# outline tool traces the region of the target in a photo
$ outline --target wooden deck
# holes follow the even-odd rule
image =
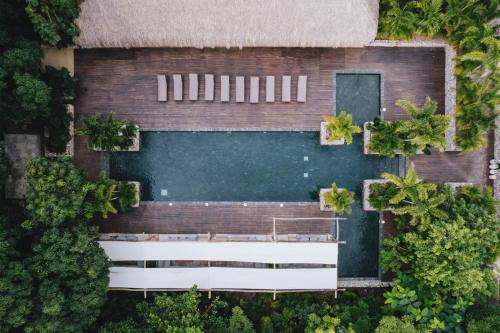
[[[402,110],[394,106],[395,99],[403,98],[421,104],[428,95],[437,101],[439,113],[444,111],[444,51],[439,49],[366,47],[362,49],[324,49],[318,48],[296,49],[281,48],[223,49],[95,49],[75,50],[75,72],[80,79],[75,107],[77,128],[82,117],[98,113],[116,112],[118,118],[127,118],[145,129],[162,128],[174,129],[243,128],[271,129],[276,128],[318,128],[323,115],[333,111],[333,72],[339,70],[380,70],[384,76],[384,107],[388,108],[384,116],[388,120],[405,117]],[[266,206],[232,207],[221,205],[202,206],[178,205],[171,207],[158,203],[147,203],[131,214],[120,215],[102,224],[103,231],[140,232],[154,233],[163,232],[210,232],[268,233],[273,217],[280,213],[291,217],[315,216],[321,214],[317,206],[288,206],[284,208]],[[430,156],[418,156],[411,158],[420,176],[428,180],[439,182],[449,181],[483,183],[487,182],[487,161],[493,156],[490,148],[468,154],[452,153],[435,153]],[[198,73],[200,80],[199,101],[187,101],[187,82],[185,79],[184,102],[173,102],[172,78],[169,77],[169,102],[157,102],[157,74],[183,74]],[[75,141],[75,162],[87,170],[91,178],[97,176],[100,168],[100,154],[87,150],[85,139],[78,137]],[[216,74],[215,102],[203,101],[203,74]],[[231,103],[220,103],[220,75],[231,75]],[[246,75],[246,103],[235,103],[235,75]],[[265,75],[276,75],[276,103],[265,103]],[[281,103],[281,75],[292,75],[292,103]],[[296,103],[297,75],[308,75],[307,103]],[[259,104],[249,104],[249,76],[261,76]],[[321,232],[323,226],[311,224],[309,232]],[[291,226],[287,230],[291,233],[300,231]]]
[[[171,206],[166,202],[142,202],[139,208],[128,214],[116,215],[107,220],[102,222],[101,227],[102,232],[114,232],[118,231],[126,233],[207,233],[256,234],[273,234],[273,217],[286,218],[332,218],[331,212],[323,212],[319,210],[319,204],[301,204],[285,203],[282,208],[279,204],[250,203],[246,207],[241,203],[210,203],[208,207],[201,203],[186,203],[176,202]],[[289,234],[332,233],[332,220],[297,220],[289,221],[276,221],[276,233]]]

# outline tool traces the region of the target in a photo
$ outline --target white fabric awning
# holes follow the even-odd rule
[[[213,267],[193,268],[143,268],[121,267],[111,267],[109,288],[140,289],[188,289],[196,285],[198,289],[207,290],[221,289],[246,290],[331,290],[337,289],[337,268],[274,269],[244,268]]]
[[[139,242],[129,241],[99,241],[101,246],[112,261],[136,261],[159,260],[185,260],[239,262],[312,264],[322,264],[337,265],[338,243],[332,242],[317,243],[307,242],[218,242],[184,241],[172,242],[150,241]]]

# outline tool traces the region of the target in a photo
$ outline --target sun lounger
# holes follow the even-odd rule
[[[273,76],[266,76],[266,102],[272,103],[275,102],[275,77]]]
[[[174,85],[174,100],[178,101],[182,101],[183,99],[183,88],[182,75],[176,74],[177,75],[173,75]]]
[[[259,101],[259,77],[251,77],[250,96],[250,103],[258,103]]]
[[[244,76],[237,76],[236,79],[236,101],[237,103],[241,103],[245,101],[245,97]]]
[[[205,77],[205,94],[204,94],[206,102],[207,101],[213,101],[214,99],[214,75],[212,74],[206,74]]]
[[[166,76],[164,75],[157,75],[158,89],[158,101],[161,102],[166,102],[167,100],[167,83]]]
[[[189,100],[195,101],[198,100],[198,74],[189,74]]]
[[[230,100],[230,85],[229,76],[225,75],[221,76],[221,102],[229,102]]]
[[[288,76],[282,76],[282,102],[291,102],[291,76],[286,75]]]
[[[299,76],[298,80],[297,91],[297,101],[300,102],[306,102],[307,81],[307,76]]]

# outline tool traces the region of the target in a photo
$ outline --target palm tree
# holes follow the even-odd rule
[[[429,224],[432,218],[445,218],[448,216],[439,207],[446,199],[445,194],[437,194],[437,188],[436,184],[424,182],[418,178],[413,163],[408,170],[405,178],[399,177],[395,175],[387,173],[382,174],[384,178],[397,187],[399,191],[389,201],[395,208],[393,212],[398,215],[410,215],[411,219],[410,223],[425,226]]]
[[[352,124],[352,114],[347,114],[344,110],[337,116],[332,116],[326,115],[322,117],[327,123],[326,127],[327,131],[327,141],[331,142],[340,140],[344,138],[347,144],[352,144],[352,133],[361,133],[362,129],[358,126]]]
[[[325,201],[325,205],[329,207],[334,207],[336,212],[339,214],[345,212],[349,214],[352,212],[352,204],[354,200],[354,193],[346,190],[347,189],[339,189],[334,181],[332,185],[332,190],[322,195]]]
[[[412,103],[406,100],[398,99],[395,104],[402,108],[411,116],[411,120],[402,123],[402,125],[398,130],[398,132],[403,134],[411,144],[415,146],[416,150],[423,151],[433,147],[438,148],[442,151],[445,149],[447,143],[445,138],[445,134],[449,127],[450,123],[450,119],[447,115],[436,115],[437,103],[429,97],[426,97],[423,107],[419,109]]]

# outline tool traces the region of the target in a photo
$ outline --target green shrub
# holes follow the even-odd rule
[[[19,74],[15,73],[13,77],[15,84],[13,94],[20,108],[15,115],[15,119],[18,121],[31,121],[40,118],[46,118],[50,113],[51,90],[46,83],[28,74]]]
[[[466,325],[467,329],[467,333],[495,333],[500,332],[500,306],[495,299],[484,299],[478,304],[474,306],[468,311],[467,318],[467,323]]]
[[[378,327],[376,328],[375,333],[429,333],[432,331],[423,329],[418,329],[408,320],[400,319],[396,317],[392,316],[387,316],[382,318]]]
[[[88,143],[90,149],[99,148],[108,151],[114,151],[118,149],[128,149],[133,143],[133,138],[137,135],[138,129],[133,123],[123,120],[115,120],[112,112],[106,116],[100,114],[83,119],[84,128],[79,130],[79,134],[88,136]]]
[[[118,204],[121,212],[125,212],[129,210],[133,205],[137,204],[137,192],[136,187],[133,183],[129,183],[124,181],[117,182],[116,190],[118,198]]]
[[[69,221],[76,219],[82,219],[89,220],[93,217],[96,210],[95,203],[89,200],[92,193],[95,189],[94,185],[86,181],[81,170],[77,169],[69,158],[59,158],[55,160],[41,158],[29,161],[27,165],[27,183],[26,208],[28,215],[28,219],[24,225],[29,228],[37,225],[41,225],[45,227],[57,227]]]
[[[256,332],[253,325],[244,313],[240,307],[237,306],[232,309],[232,314],[230,318],[229,317],[229,322],[228,326],[227,333],[254,333]]]

